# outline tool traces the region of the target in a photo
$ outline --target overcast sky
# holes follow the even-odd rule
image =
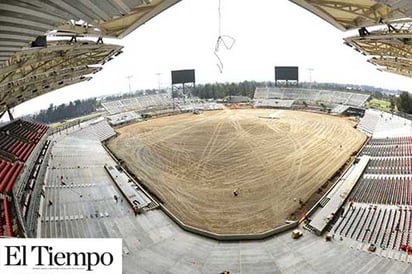
[[[214,49],[219,34],[218,21],[218,0],[184,0],[159,15],[123,39],[111,41],[124,46],[124,53],[105,64],[103,70],[90,81],[61,89],[34,99],[15,108],[14,112],[17,116],[46,108],[51,103],[56,105],[73,100],[114,93],[126,92],[129,90],[127,76],[131,75],[130,83],[133,90],[145,88],[157,88],[160,82],[161,87],[169,87],[171,82],[170,71],[180,69],[196,69],[196,83],[227,82],[237,82],[245,80],[274,81],[274,65],[284,65],[299,66],[300,81],[309,81],[309,68],[313,68],[312,81],[364,84],[387,88],[411,91],[412,79],[393,74],[380,72],[372,65],[366,62],[366,57],[343,44],[342,38],[356,33],[342,32],[311,13],[286,0],[221,0],[222,34],[233,36],[236,40],[232,50],[220,49],[219,55],[223,63],[223,73],[218,70]]]

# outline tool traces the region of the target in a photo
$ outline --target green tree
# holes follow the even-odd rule
[[[393,112],[395,108],[395,100],[394,96],[390,96],[390,111]]]
[[[41,110],[37,115],[33,115],[33,119],[39,122],[46,123],[52,123],[68,119],[74,118],[94,112],[96,109],[98,104],[95,98],[91,98],[83,101],[77,100],[68,104],[62,104],[58,106],[55,106],[51,103],[47,109],[48,110]]]
[[[408,92],[402,92],[398,98],[396,100],[396,105],[399,111],[411,114],[412,112],[412,99]]]

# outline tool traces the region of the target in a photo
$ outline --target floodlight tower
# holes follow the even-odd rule
[[[161,84],[160,77],[162,73],[158,72],[156,73],[158,80],[157,78],[158,82],[158,92],[160,93]]]
[[[309,88],[313,87],[312,86],[312,72],[315,70],[312,68],[307,68],[307,69],[309,73]]]
[[[130,75],[128,76],[126,76],[126,78],[128,81],[129,93],[131,93],[131,86],[130,79],[134,76]]]

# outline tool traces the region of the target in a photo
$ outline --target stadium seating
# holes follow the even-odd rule
[[[172,104],[172,98],[166,94],[155,94],[153,95],[149,95],[141,96],[113,101],[107,102],[102,103],[102,105],[110,114],[114,114],[136,110],[144,110],[154,106],[167,106]]]
[[[91,124],[84,129],[82,129],[74,133],[72,135],[80,138],[91,139],[96,139],[96,138],[101,141],[102,141],[106,140],[115,135],[116,135],[116,133],[106,120],[101,120],[101,121],[89,123]]]
[[[18,120],[14,122],[13,122],[2,128],[1,132],[5,133],[8,135],[13,135],[22,138],[26,139],[28,141],[32,142],[37,143],[47,130],[49,128],[45,125],[25,121],[23,120]]]
[[[19,214],[14,206],[15,203],[14,198],[20,196],[18,189],[24,189],[26,183],[25,178],[26,174],[34,164],[30,158],[32,154],[37,154],[37,146],[40,142],[44,143],[44,137],[49,128],[45,125],[21,120],[16,120],[8,123],[4,126],[0,128],[0,195],[1,202],[0,213],[0,236],[5,236],[10,237],[20,235],[18,227],[12,226],[17,220],[17,214]],[[23,193],[27,205],[30,202],[31,192]],[[23,208],[23,215],[27,214],[27,207]],[[5,229],[2,228],[5,224]]]
[[[337,105],[333,108],[331,112],[334,113],[340,114],[347,110],[350,107],[346,105],[339,105],[341,104]]]
[[[256,88],[254,94],[254,99],[283,99],[284,91],[283,89],[277,89],[265,87],[266,88]]]
[[[1,204],[2,202],[2,207],[0,207],[0,237],[5,236],[12,237],[13,235],[12,229],[11,220],[14,216],[12,216],[11,211],[8,200],[12,197],[12,190],[15,182],[23,167],[23,164],[20,162],[11,163],[11,162],[4,160],[0,160],[0,194],[3,200],[0,199]],[[6,228],[4,231],[2,225],[5,224]],[[4,215],[4,220],[2,220],[2,215]],[[6,234],[3,233],[6,232]]]
[[[369,95],[347,92],[324,90],[307,89],[299,88],[269,88],[256,88],[254,95],[254,99],[284,99],[304,101],[308,103],[317,103],[338,104],[342,104],[359,107],[363,106],[369,97]]]
[[[336,234],[356,240],[363,243],[373,244],[383,249],[390,249],[399,251],[404,250],[406,251],[406,247],[411,245],[410,233],[412,233],[412,227],[411,223],[412,219],[412,211],[404,207],[385,207],[377,205],[360,204],[356,204],[351,207],[346,209],[346,212],[339,220],[333,231]]]
[[[412,154],[412,147],[409,145],[397,145],[377,146],[373,146],[367,145],[362,152],[362,155],[366,155],[378,157],[386,157],[405,156],[411,156]]]
[[[372,138],[360,153],[370,157],[362,178],[358,181],[348,198],[349,203],[343,209],[343,213],[338,219],[332,231],[334,234],[367,244],[373,244],[383,250],[395,250],[412,254],[411,242],[412,226],[412,211],[410,207],[412,203],[412,137],[408,136],[389,138]]]
[[[48,130],[48,126],[35,123],[29,122],[22,120],[17,120],[11,122],[5,126],[0,129],[0,154],[2,154],[6,157],[13,161],[18,160],[25,162],[26,161],[36,145]]]
[[[411,158],[401,157],[393,158],[395,157],[386,157],[384,158],[374,158],[370,160],[366,169],[366,173],[371,174],[392,174],[396,175],[405,174],[412,174],[412,168],[411,164],[412,160]]]
[[[361,94],[352,93],[348,100],[348,102],[346,102],[346,104],[356,106],[360,106],[364,105],[367,100],[369,97],[369,95]]]
[[[3,203],[0,198],[0,237],[4,236],[3,224],[6,222],[3,220],[4,211],[3,207]]]
[[[7,199],[3,199],[3,204],[4,216],[6,228],[6,235],[3,236],[13,237],[13,232],[12,227],[11,216],[9,207],[9,203],[8,203]]]
[[[375,138],[370,140],[368,144],[371,145],[397,145],[412,144],[412,137],[406,136],[402,137],[386,138]]]
[[[132,111],[134,111],[152,115],[160,115],[178,112],[191,112],[195,110],[205,111],[223,109],[223,105],[215,102],[202,102],[198,99],[192,99],[194,98],[187,99],[177,98],[173,101],[169,95],[165,94],[156,94],[152,95],[148,95],[114,101],[106,102],[102,103],[103,107],[112,115],[107,118],[112,125],[121,124],[123,119],[122,116],[126,116],[125,120],[129,119],[134,120],[139,119],[132,116]]]
[[[259,99],[255,101],[254,106],[256,108],[291,108],[294,102],[294,100],[289,100],[271,99]]]
[[[376,176],[374,177],[362,178],[358,183],[352,193],[350,199],[357,202],[372,204],[404,205],[412,205],[412,182],[411,178],[401,177]]]
[[[121,125],[129,122],[133,122],[137,121],[142,120],[142,118],[141,114],[139,114],[133,111],[129,111],[131,112],[125,112],[108,116],[105,118],[107,119],[109,124],[113,126]]]
[[[10,162],[1,159],[0,164],[0,193],[1,193],[11,194],[11,191],[15,181],[19,173],[23,167],[23,164],[20,162],[15,162],[14,164]]]
[[[357,128],[365,133],[369,135],[372,135],[375,130],[377,124],[379,119],[379,115],[377,113],[371,112],[366,112],[364,116],[358,125]]]

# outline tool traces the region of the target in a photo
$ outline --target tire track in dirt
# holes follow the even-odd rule
[[[299,206],[292,198],[309,195],[324,183],[327,175],[340,167],[340,163],[345,161],[353,148],[361,142],[363,137],[342,119],[318,114],[284,111],[279,118],[274,120],[258,118],[274,110],[229,110],[197,115],[178,115],[171,118],[160,118],[137,125],[126,137],[128,143],[120,141],[122,134],[115,139],[117,147],[122,151],[121,155],[117,153],[145,183],[157,195],[163,200],[170,210],[188,224],[219,233],[236,233],[261,232],[280,224]],[[232,192],[236,185],[242,186],[240,197],[234,198]],[[342,151],[335,150],[340,143],[344,144]],[[130,128],[119,129],[128,133]]]

